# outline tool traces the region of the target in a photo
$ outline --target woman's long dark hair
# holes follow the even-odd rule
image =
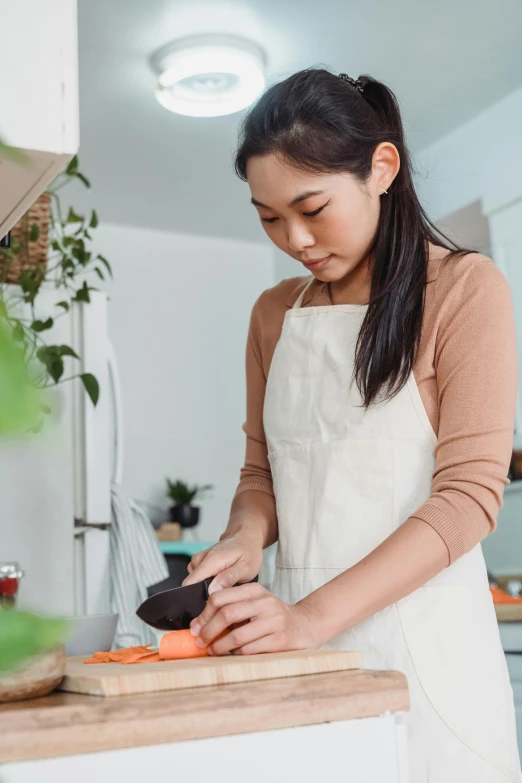
[[[457,246],[441,233],[427,217],[414,189],[411,163],[405,141],[400,111],[396,97],[387,86],[368,76],[359,76],[359,87],[323,69],[311,68],[299,72],[272,86],[259,98],[243,120],[235,162],[235,171],[242,180],[247,181],[247,162],[252,157],[275,153],[300,169],[313,172],[349,172],[364,183],[371,174],[373,153],[381,142],[391,142],[397,147],[401,162],[400,169],[386,196],[382,195],[380,219],[371,250],[371,286],[369,306],[357,340],[354,374],[366,408],[374,401],[392,398],[404,386],[413,368],[420,342],[430,243],[449,250],[449,257],[473,252]]]

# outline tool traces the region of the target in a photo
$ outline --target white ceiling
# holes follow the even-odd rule
[[[237,179],[231,168],[238,124],[245,112],[218,118],[188,118],[169,113],[156,102],[153,94],[155,79],[148,61],[153,51],[173,38],[204,32],[228,32],[250,37],[267,50],[269,84],[303,68],[316,65],[357,76],[366,72],[388,83],[400,98],[409,144],[415,153],[522,85],[521,33],[522,29],[522,3],[518,0],[292,0],[79,0],[81,137],[80,158],[82,171],[92,180],[93,193],[86,199],[74,192],[75,204],[94,203],[102,220],[186,233],[264,240],[264,234],[249,199],[248,186]]]

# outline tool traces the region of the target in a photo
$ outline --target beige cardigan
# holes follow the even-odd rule
[[[448,547],[451,564],[495,529],[511,457],[518,378],[514,319],[511,295],[506,279],[489,258],[475,253],[444,261],[447,251],[431,246],[422,333],[414,375],[421,397],[438,440],[435,450],[435,466],[430,497],[412,516],[427,522],[440,534]],[[286,311],[292,306],[310,277],[284,281],[263,293],[253,307],[247,345],[246,364],[247,382],[246,457],[236,494],[250,489],[274,494],[263,426],[263,407],[267,377]],[[331,304],[327,284],[314,280],[305,295],[303,306]]]

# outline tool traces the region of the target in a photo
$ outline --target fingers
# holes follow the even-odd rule
[[[249,583],[224,590],[214,592],[210,597],[203,611],[200,616],[191,622],[190,627],[193,634],[197,636],[216,615],[221,610],[234,604],[252,601],[268,595],[268,591],[257,583]],[[227,611],[230,616],[234,610],[229,608]],[[221,630],[228,625],[225,624]]]
[[[240,559],[232,566],[223,570],[219,573],[217,575],[209,586],[209,595],[213,594],[216,591],[234,587],[244,581],[245,581],[245,569],[244,564]]]
[[[187,586],[204,580],[217,574],[233,565],[237,556],[234,552],[220,551],[216,551],[213,547],[199,553],[193,557],[188,567],[189,575],[183,582],[181,586]]]
[[[260,636],[256,640],[246,644],[230,652],[236,655],[250,655],[286,651],[292,649],[292,648],[282,644],[279,636],[274,633],[270,633],[264,636]]]
[[[201,615],[193,622],[198,624],[201,629],[223,608],[239,602],[248,602],[262,597],[269,592],[267,591],[257,583],[249,583],[213,593],[210,597]],[[190,627],[193,628],[193,623]]]
[[[252,649],[262,652],[275,651],[277,644],[271,621],[267,620],[255,620],[245,624],[232,630],[221,638],[216,640],[211,646],[210,650],[213,655],[222,655],[232,652],[243,654],[252,654],[247,650]]]
[[[248,625],[252,620],[256,620],[263,610],[264,603],[263,599],[255,599],[253,600],[244,600],[229,604],[219,609],[209,621],[201,627],[197,643],[200,646],[208,646],[217,640],[220,635],[228,629],[232,629],[232,626],[241,626]],[[234,646],[240,643],[234,636]],[[235,633],[235,630],[240,630],[239,627],[230,633]],[[229,646],[226,651],[233,648]]]

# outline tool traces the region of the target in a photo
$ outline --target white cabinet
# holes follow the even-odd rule
[[[14,225],[78,150],[79,142],[77,13],[76,0],[0,0],[1,37],[0,52],[0,140],[23,151],[25,159],[23,164],[0,157],[0,239]]]
[[[388,713],[378,717],[335,722],[326,724],[175,743],[39,761],[5,765],[2,770],[3,783],[69,783],[73,780],[79,783],[111,783],[115,780],[137,783],[156,778],[170,770],[168,778],[177,781],[189,780],[225,783],[244,779],[251,783],[289,783],[295,781],[310,783],[331,779],[356,783],[409,783],[405,726],[398,723],[395,715]]]

